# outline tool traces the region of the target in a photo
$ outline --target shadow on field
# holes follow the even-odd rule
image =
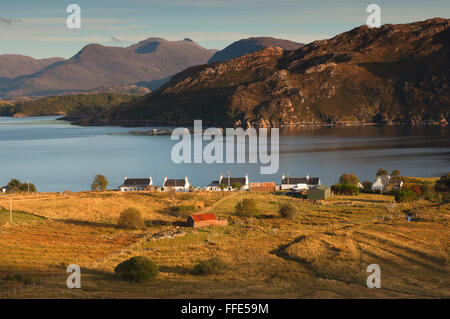
[[[187,274],[191,273],[192,270],[184,267],[178,266],[171,267],[169,266],[160,266],[159,269],[159,271],[164,273],[181,274]]]
[[[95,222],[78,220],[70,219],[55,219],[55,221],[67,224],[75,225],[80,226],[100,227],[109,228],[116,228],[116,226],[115,224],[107,223]]]

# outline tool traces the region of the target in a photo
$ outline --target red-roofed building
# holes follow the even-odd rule
[[[205,214],[197,214],[189,216],[186,222],[187,226],[192,227],[196,227],[215,226],[225,226],[228,224],[226,220],[219,219],[214,213],[207,213]]]

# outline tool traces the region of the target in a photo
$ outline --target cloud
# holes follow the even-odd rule
[[[0,25],[3,24],[10,25],[20,23],[23,21],[21,19],[7,18],[0,17]]]
[[[124,41],[119,38],[115,36],[111,36],[111,38],[110,36],[111,42],[119,42],[119,43]]]

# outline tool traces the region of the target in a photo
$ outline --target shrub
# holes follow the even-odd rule
[[[395,194],[395,201],[400,203],[403,202],[411,202],[417,200],[417,194],[414,192],[410,190],[398,190]]]
[[[423,192],[421,187],[420,186],[416,184],[413,184],[408,187],[408,190],[412,191],[418,196],[416,197],[420,197],[421,196]]]
[[[146,282],[156,277],[159,273],[158,266],[151,260],[144,256],[136,256],[138,257],[133,257],[123,262],[116,266],[114,270],[116,274],[120,276],[124,280],[138,283],[142,282]]]
[[[436,191],[433,185],[433,183],[424,183],[422,187],[423,191],[423,197],[427,200],[431,201],[440,202],[442,199],[442,195]]]
[[[226,263],[219,258],[215,257],[200,262],[196,265],[195,266],[193,270],[193,274],[202,275],[219,274],[223,272],[227,267]]]
[[[289,203],[285,203],[280,206],[279,211],[280,215],[284,218],[290,218],[294,217],[297,213],[297,209],[296,208],[293,204]]]
[[[249,217],[255,215],[257,212],[257,208],[256,201],[253,199],[244,199],[235,206],[235,213],[237,216],[244,217]]]
[[[359,194],[359,189],[356,185],[346,184],[336,184],[332,186],[331,189],[334,194],[343,195],[355,195]]]
[[[144,227],[145,223],[140,211],[138,209],[134,208],[128,208],[120,214],[120,216],[118,220],[118,226],[119,228],[130,229],[138,229]]]

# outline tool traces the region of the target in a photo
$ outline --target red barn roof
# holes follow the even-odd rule
[[[198,214],[189,216],[193,219],[194,222],[206,221],[213,220],[217,220],[217,216],[213,213],[209,213],[207,214]]]

